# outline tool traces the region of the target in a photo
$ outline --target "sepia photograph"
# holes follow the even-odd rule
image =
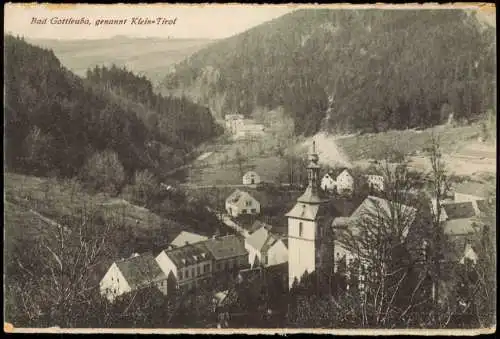
[[[494,4],[417,5],[219,4],[5,4],[4,26],[4,332],[59,333],[235,333],[254,334],[321,333],[354,335],[433,334],[483,334],[496,332],[497,275],[496,262],[497,121],[496,9]]]

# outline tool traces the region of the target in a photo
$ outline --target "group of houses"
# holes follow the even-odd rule
[[[265,129],[264,125],[256,123],[257,122],[251,119],[246,119],[243,115],[239,114],[229,114],[225,116],[225,124],[226,128],[229,132],[233,134],[236,139],[242,139],[248,137],[263,136]]]
[[[300,281],[305,273],[311,273],[319,269],[337,270],[354,262],[362,262],[356,252],[346,246],[346,237],[360,233],[360,226],[367,215],[384,215],[390,218],[396,209],[399,217],[406,215],[399,234],[401,243],[410,240],[418,242],[425,253],[428,242],[419,232],[421,228],[421,212],[416,207],[395,202],[373,195],[345,198],[325,194],[330,188],[340,192],[352,192],[354,188],[354,179],[349,169],[344,168],[326,174],[320,179],[319,159],[314,146],[307,165],[308,177],[308,186],[287,214],[287,229],[285,234],[274,232],[272,226],[256,220],[246,235],[231,235],[211,238],[187,232],[183,232],[165,249],[155,256],[150,253],[139,255],[135,254],[128,258],[113,263],[101,282],[101,292],[110,299],[133,290],[154,284],[166,295],[173,289],[192,288],[200,282],[207,281],[222,272],[232,271],[243,272],[269,267],[288,265],[288,287]],[[454,200],[440,202],[444,233],[460,243],[457,260],[463,262],[467,259],[475,263],[478,256],[470,239],[477,225],[475,221],[484,208],[486,196],[484,188],[474,182],[456,186]],[[230,219],[243,215],[260,215],[260,202],[247,192],[237,189],[225,200],[225,209]],[[382,176],[370,174],[365,177],[372,188],[384,191],[384,180]],[[251,184],[261,181],[257,174],[249,172],[244,181]],[[431,202],[431,208],[437,209],[437,202]],[[376,227],[384,227],[387,223],[382,222]],[[361,278],[359,288],[363,287]]]
[[[355,179],[349,168],[341,167],[329,171],[322,177],[320,185],[323,191],[345,195],[353,194],[354,190]],[[363,178],[369,189],[380,192],[385,191],[385,181],[384,176],[374,173],[364,174]]]
[[[254,231],[245,239],[237,235],[229,235],[210,238],[190,232],[183,231],[172,241],[168,247],[155,256],[151,253],[133,254],[128,258],[119,260],[111,264],[100,283],[100,293],[112,302],[117,296],[147,287],[155,286],[165,295],[177,290],[188,290],[208,282],[213,278],[229,272],[238,272],[242,269],[273,266],[287,262],[287,255],[286,240],[271,233],[270,226],[256,222],[253,227]]]

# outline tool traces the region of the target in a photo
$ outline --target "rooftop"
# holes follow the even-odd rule
[[[458,219],[447,220],[444,224],[444,233],[452,236],[467,235],[472,234],[479,230],[479,225],[476,224],[473,218],[462,218]]]
[[[143,286],[155,281],[166,279],[166,277],[154,258],[151,253],[145,253],[147,254],[133,256],[116,262],[116,264],[129,285],[132,289]]]
[[[249,198],[255,200],[249,193],[237,189],[232,193],[230,194],[226,200],[226,202],[228,202],[234,204],[238,203],[240,199],[245,198]]]
[[[211,254],[215,260],[219,260],[239,256],[246,255],[247,252],[244,246],[244,240],[236,235],[229,235],[227,236],[219,237],[206,240],[206,241],[195,244],[195,246],[202,248],[206,248]]]
[[[206,261],[211,259],[211,253],[207,249],[197,245],[204,243],[199,241],[198,243],[194,244],[185,245],[181,247],[170,249],[165,251],[166,254],[178,268],[192,265],[198,262]]]
[[[198,242],[207,240],[209,238],[205,236],[204,236],[194,233],[183,231],[181,231],[181,232],[171,243],[172,246],[177,247],[181,247],[187,244],[193,244]]]
[[[491,187],[484,183],[473,181],[469,181],[457,185],[455,188],[455,193],[466,194],[471,195],[486,199],[489,195],[490,191],[494,190],[494,187]]]
[[[448,219],[452,219],[471,218],[475,216],[475,211],[472,202],[454,202],[452,203],[447,203],[442,205],[442,207],[445,211]]]
[[[272,234],[266,227],[262,227],[257,230],[244,240],[251,246],[257,250],[265,253],[272,246],[281,238],[276,235]]]

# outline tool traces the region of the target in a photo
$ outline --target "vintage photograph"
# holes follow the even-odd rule
[[[496,331],[496,200],[497,118],[496,11],[494,5],[256,5],[224,4],[199,6],[186,4],[108,5],[70,4],[9,4],[4,4],[4,328],[5,332],[90,331],[180,333],[339,333],[356,334],[436,333],[491,333]]]

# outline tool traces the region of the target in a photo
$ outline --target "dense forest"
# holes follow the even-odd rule
[[[348,10],[309,9],[296,11],[232,37],[215,43],[196,53],[176,66],[176,70],[165,78],[160,89],[167,93],[187,93],[198,102],[209,105],[218,116],[236,112],[249,115],[257,109],[273,109],[280,106],[295,120],[296,133],[310,135],[321,129],[337,132],[359,131],[374,132],[386,130],[431,126],[446,121],[452,112],[455,119],[469,121],[489,109],[494,109],[495,69],[495,29],[480,22],[473,13],[455,9],[406,11],[400,10]]]
[[[51,175],[70,177],[89,171],[94,166],[113,171],[119,176],[130,179],[136,171],[148,169],[159,177],[164,170],[181,165],[186,155],[198,144],[220,133],[220,127],[216,125],[208,108],[193,103],[184,98],[164,97],[153,93],[151,84],[146,78],[137,76],[125,70],[114,67],[89,70],[86,79],[80,78],[63,67],[52,51],[30,45],[22,38],[6,35],[5,40],[5,84],[6,164],[8,170],[44,176]]]

